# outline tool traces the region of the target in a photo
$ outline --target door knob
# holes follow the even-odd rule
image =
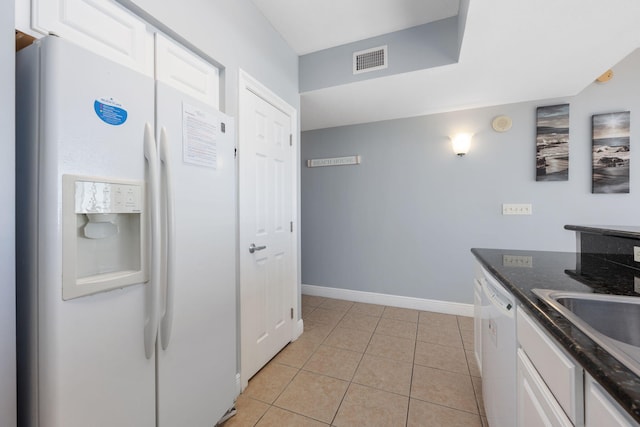
[[[261,250],[266,249],[266,246],[256,246],[253,242],[249,247],[249,253],[253,253]]]

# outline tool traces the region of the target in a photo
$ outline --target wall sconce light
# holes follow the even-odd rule
[[[451,138],[452,142],[452,147],[455,154],[459,156],[464,156],[469,150],[472,137],[472,133],[458,133]]]

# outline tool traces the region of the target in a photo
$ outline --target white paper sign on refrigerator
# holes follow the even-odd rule
[[[217,169],[217,141],[218,127],[214,115],[206,111],[184,103],[183,108],[183,162],[216,169]]]

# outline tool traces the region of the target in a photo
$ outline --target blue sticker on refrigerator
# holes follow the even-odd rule
[[[107,99],[105,98],[101,98],[94,101],[94,108],[95,112],[100,119],[107,124],[115,126],[122,125],[127,119],[128,113],[122,106],[111,98]]]

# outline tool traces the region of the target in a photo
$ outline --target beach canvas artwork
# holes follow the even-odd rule
[[[592,193],[630,193],[629,181],[630,161],[630,112],[623,112],[592,115],[592,154],[593,180]]]
[[[537,108],[536,135],[536,181],[567,181],[569,172],[569,104],[563,104],[559,105],[547,106]]]

